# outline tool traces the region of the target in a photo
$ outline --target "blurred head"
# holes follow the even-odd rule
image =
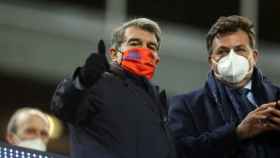
[[[153,54],[156,62],[160,61],[159,60],[158,52],[159,50],[161,38],[160,37],[161,31],[159,25],[155,22],[149,19],[145,18],[138,18],[133,20],[132,20],[125,23],[115,30],[113,34],[111,50],[111,57],[113,62],[116,62],[120,64],[122,57],[122,52],[132,48],[146,48],[150,50]]]
[[[248,19],[244,17],[240,16],[233,15],[233,16],[224,17],[220,17],[213,26],[212,26],[207,35],[207,41],[208,59],[210,68],[214,73],[216,78],[226,83],[231,86],[236,87],[243,87],[251,78],[253,71],[253,69],[257,62],[258,58],[258,53],[255,47],[255,35],[252,22]]]
[[[31,108],[24,108],[17,110],[12,116],[8,124],[6,136],[6,139],[8,143],[19,146],[33,149],[38,150],[45,151],[46,149],[47,144],[49,140],[49,129],[50,127],[49,122],[47,117],[44,113],[39,110]]]

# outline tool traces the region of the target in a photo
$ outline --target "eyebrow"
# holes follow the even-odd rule
[[[229,47],[221,46],[222,47],[218,47],[217,50],[222,49],[231,49]]]
[[[247,46],[245,45],[238,45],[233,48],[247,48]]]
[[[241,45],[243,44],[235,46],[234,47],[230,47],[222,46],[217,48],[216,50],[225,49],[239,48],[246,48],[246,45]]]
[[[212,49],[212,51],[226,50],[232,49],[224,46],[222,46],[217,48],[216,49]]]

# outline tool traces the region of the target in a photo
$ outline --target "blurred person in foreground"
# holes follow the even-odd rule
[[[279,158],[280,154],[280,123],[279,88],[267,79],[256,65],[259,58],[259,54],[255,44],[255,35],[251,21],[245,17],[232,15],[234,16],[220,17],[210,29],[207,36],[208,60],[210,68],[207,80],[203,88],[186,94],[182,94],[171,98],[170,102],[169,125],[172,130],[176,140],[176,145],[181,158],[187,157],[200,158],[210,157],[221,158]]]
[[[25,108],[18,109],[12,116],[9,121],[8,124],[6,134],[6,141],[10,144],[22,147],[36,150],[45,151],[47,150],[47,144],[49,140],[50,136],[49,131],[50,126],[48,118],[46,114],[41,111],[37,109],[25,107]]]
[[[64,79],[58,86],[53,98],[51,106],[52,111],[60,118],[69,124],[71,137],[71,156],[75,158],[90,158],[94,157],[99,158],[174,158],[175,152],[174,146],[167,127],[167,110],[165,92],[160,93],[159,88],[151,83],[155,71],[159,62],[160,32],[160,28],[156,22],[145,18],[138,18],[125,23],[115,30],[112,40],[112,44],[110,49],[111,65],[107,60],[106,55],[106,50],[103,41],[99,41],[97,52],[90,55],[83,66],[76,69],[72,77]]]

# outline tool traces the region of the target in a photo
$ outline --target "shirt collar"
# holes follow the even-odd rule
[[[251,80],[242,88],[251,90],[252,88],[252,81]]]

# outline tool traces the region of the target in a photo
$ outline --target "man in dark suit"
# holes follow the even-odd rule
[[[207,157],[220,158],[278,158],[280,154],[280,112],[278,103],[280,98],[279,93],[280,89],[269,81],[256,66],[259,56],[255,43],[255,35],[252,23],[249,19],[239,16],[230,16],[228,17],[220,17],[209,31],[207,37],[208,59],[210,67],[210,71],[208,75],[208,79],[205,83],[204,87],[189,93],[175,96],[171,100],[169,119],[169,124],[174,134],[178,151],[181,158],[203,158]]]
[[[167,107],[164,93],[159,93],[159,88],[152,85],[150,81],[160,60],[158,54],[160,43],[160,29],[157,23],[144,17],[126,22],[114,31],[110,52],[110,56],[112,60],[112,64],[108,64],[105,54],[106,50],[104,44],[101,40],[98,45],[98,52],[90,55],[83,66],[76,69],[72,78],[66,78],[59,84],[52,100],[51,109],[57,116],[68,123],[71,131],[71,156],[75,158],[174,158],[175,154],[173,144],[166,125],[166,121]]]

